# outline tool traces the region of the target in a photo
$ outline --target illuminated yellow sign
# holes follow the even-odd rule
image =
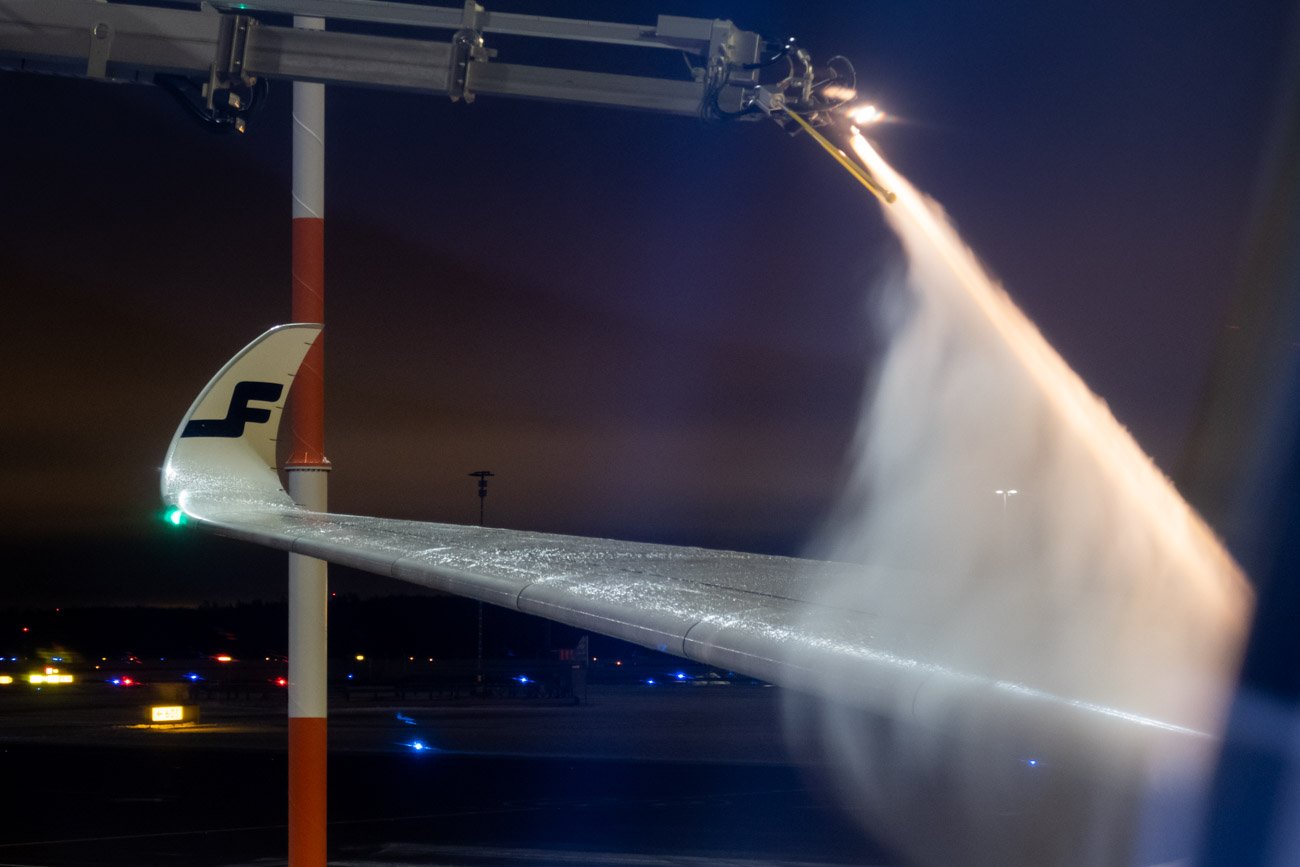
[[[153,706],[151,709],[151,720],[154,722],[175,722],[182,721],[184,716],[184,710],[183,706]]]
[[[64,684],[73,682],[73,676],[66,674],[39,674],[33,673],[28,676],[29,682],[33,684]]]

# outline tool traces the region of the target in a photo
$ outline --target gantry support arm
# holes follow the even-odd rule
[[[238,111],[245,101],[240,92],[262,78],[422,92],[472,100],[476,93],[640,109],[683,115],[707,114],[711,106],[735,114],[752,102],[759,76],[756,67],[765,45],[757,34],[737,29],[731,22],[664,16],[647,26],[488,12],[472,0],[461,9],[367,0],[256,0],[246,3],[218,2],[182,9],[80,0],[0,0],[0,68],[63,74],[119,81],[150,82],[171,76],[206,82],[202,95],[209,109]],[[571,70],[494,61],[483,35],[496,33],[681,51],[689,58],[681,79]],[[341,30],[303,30],[275,23],[278,15],[311,15],[356,26],[382,25],[399,35],[374,35]]]

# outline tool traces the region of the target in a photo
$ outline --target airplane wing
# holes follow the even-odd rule
[[[173,438],[163,469],[162,494],[187,520],[220,535],[303,554],[528,613],[785,686],[817,691],[827,698],[893,718],[956,706],[989,720],[1032,721],[1026,730],[1069,734],[1112,746],[1117,734],[1201,739],[1201,733],[1170,721],[956,669],[881,645],[877,620],[871,611],[822,605],[818,591],[827,581],[877,580],[859,567],[761,555],[497,529],[311,512],[291,502],[275,470],[275,438],[286,393],[301,360],[321,329],[319,325],[293,324],[270,329],[227,363],[195,400]]]

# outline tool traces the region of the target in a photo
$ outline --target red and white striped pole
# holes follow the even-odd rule
[[[289,659],[288,692],[289,738],[289,867],[326,867],[327,620],[328,590],[326,562],[290,553],[289,558]],[[293,86],[292,131],[292,320],[324,324],[324,85],[294,82]],[[292,447],[286,466],[290,496],[303,507],[326,512],[329,463],[324,454],[323,334],[310,350],[297,375],[293,388]],[[324,30],[324,18],[294,17],[295,28]]]

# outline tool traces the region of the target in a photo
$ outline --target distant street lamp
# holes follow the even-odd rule
[[[467,474],[471,477],[476,477],[478,480],[478,495],[480,500],[479,521],[480,526],[484,526],[484,506],[487,493],[488,484],[487,480],[495,475],[490,471],[483,470],[474,472]]]
[[[1007,501],[1010,496],[1018,495],[1018,491],[1014,489],[1004,490],[999,489],[995,491],[995,494],[1002,497],[1003,509],[1003,514],[1005,515],[1007,507]]]
[[[483,674],[483,601],[478,601],[477,606],[477,660],[476,679],[477,689],[481,691],[484,679]],[[484,526],[484,508],[488,485],[488,479],[495,476],[491,471],[482,470],[467,474],[478,479],[478,494],[480,502],[479,519],[479,527]]]

